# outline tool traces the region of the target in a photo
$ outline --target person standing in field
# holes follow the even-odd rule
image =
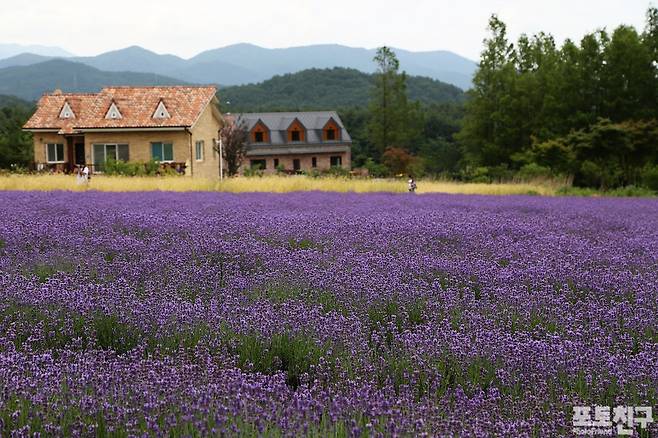
[[[90,178],[90,171],[86,163],[82,171],[82,178],[83,182],[88,183]]]
[[[409,193],[415,193],[417,187],[416,183],[414,179],[410,174],[409,176],[408,185],[408,189]]]

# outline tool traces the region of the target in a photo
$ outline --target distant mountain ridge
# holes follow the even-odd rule
[[[37,45],[6,44],[0,43],[0,59],[7,58],[25,53],[29,53],[43,56],[54,57],[70,57],[75,56],[71,53],[58,47]]]
[[[340,45],[316,45],[276,49],[269,49],[245,43],[205,51],[187,60],[174,55],[160,54],[135,46],[108,52],[92,57],[72,57],[67,60],[79,62],[104,71],[129,71],[143,73],[154,73],[187,82],[216,84],[228,86],[262,82],[276,76],[316,68],[320,69],[338,67],[351,68],[367,73],[374,73],[375,65],[372,60],[375,54],[375,49],[354,48]],[[394,49],[400,61],[401,69],[411,75],[427,77],[458,86],[463,89],[470,88],[472,77],[477,67],[475,62],[448,51],[413,52],[400,49]],[[22,54],[0,60],[0,68],[34,64],[58,57],[30,54]]]
[[[63,59],[52,59],[36,64],[7,67],[0,69],[0,95],[11,95],[30,101],[37,100],[44,92],[51,92],[57,88],[70,92],[96,92],[104,86],[119,85],[186,85],[186,82],[176,79],[150,73],[126,72],[110,72],[102,71],[81,63],[68,61]]]

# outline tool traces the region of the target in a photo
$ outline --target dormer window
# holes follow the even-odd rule
[[[122,117],[121,113],[115,103],[116,102],[112,102],[112,103],[106,114],[105,119],[112,120],[121,119]]]
[[[263,122],[259,120],[254,126],[251,132],[250,137],[254,143],[269,143],[270,139],[269,138],[269,130],[267,126]]]
[[[63,106],[60,112],[59,117],[61,119],[70,119],[75,118],[75,115],[67,101],[65,101]]]
[[[152,118],[157,119],[167,119],[171,117],[167,109],[162,100],[160,100],[160,101],[152,117]]]
[[[322,137],[323,141],[335,141],[339,140],[340,134],[340,128],[337,122],[331,117],[325,125],[322,132]]]
[[[306,129],[304,125],[296,118],[288,125],[287,134],[287,142],[306,142]]]

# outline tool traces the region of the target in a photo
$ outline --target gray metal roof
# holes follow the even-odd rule
[[[351,143],[352,140],[341,119],[335,111],[315,111],[311,112],[278,112],[256,113],[248,113],[236,114],[235,117],[244,120],[249,131],[260,121],[269,129],[270,133],[271,146],[282,145],[292,145],[286,141],[287,137],[287,130],[296,118],[306,129],[306,140],[301,144],[308,145],[330,145]],[[340,128],[339,139],[334,141],[324,141],[322,138],[322,131],[325,126],[332,118]]]

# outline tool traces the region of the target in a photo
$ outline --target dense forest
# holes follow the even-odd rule
[[[218,94],[224,112],[258,112],[269,111],[326,110],[354,108],[365,108],[370,100],[376,75],[364,73],[354,69],[336,67],[332,69],[310,69],[295,73],[277,76],[262,83],[220,88]],[[429,78],[412,76],[407,78],[408,98],[427,104],[454,102],[464,102],[465,93],[457,87]]]
[[[658,191],[658,9],[650,8],[647,13],[646,27],[641,33],[629,26],[620,26],[611,32],[601,30],[585,35],[579,43],[568,40],[559,48],[551,35],[540,33],[532,37],[523,36],[514,44],[508,40],[504,23],[493,15],[489,24],[490,31],[466,106],[463,128],[457,136],[463,155],[463,170],[478,168],[477,174],[492,177],[506,177],[515,172],[572,176],[576,185],[604,188],[644,184]]]

